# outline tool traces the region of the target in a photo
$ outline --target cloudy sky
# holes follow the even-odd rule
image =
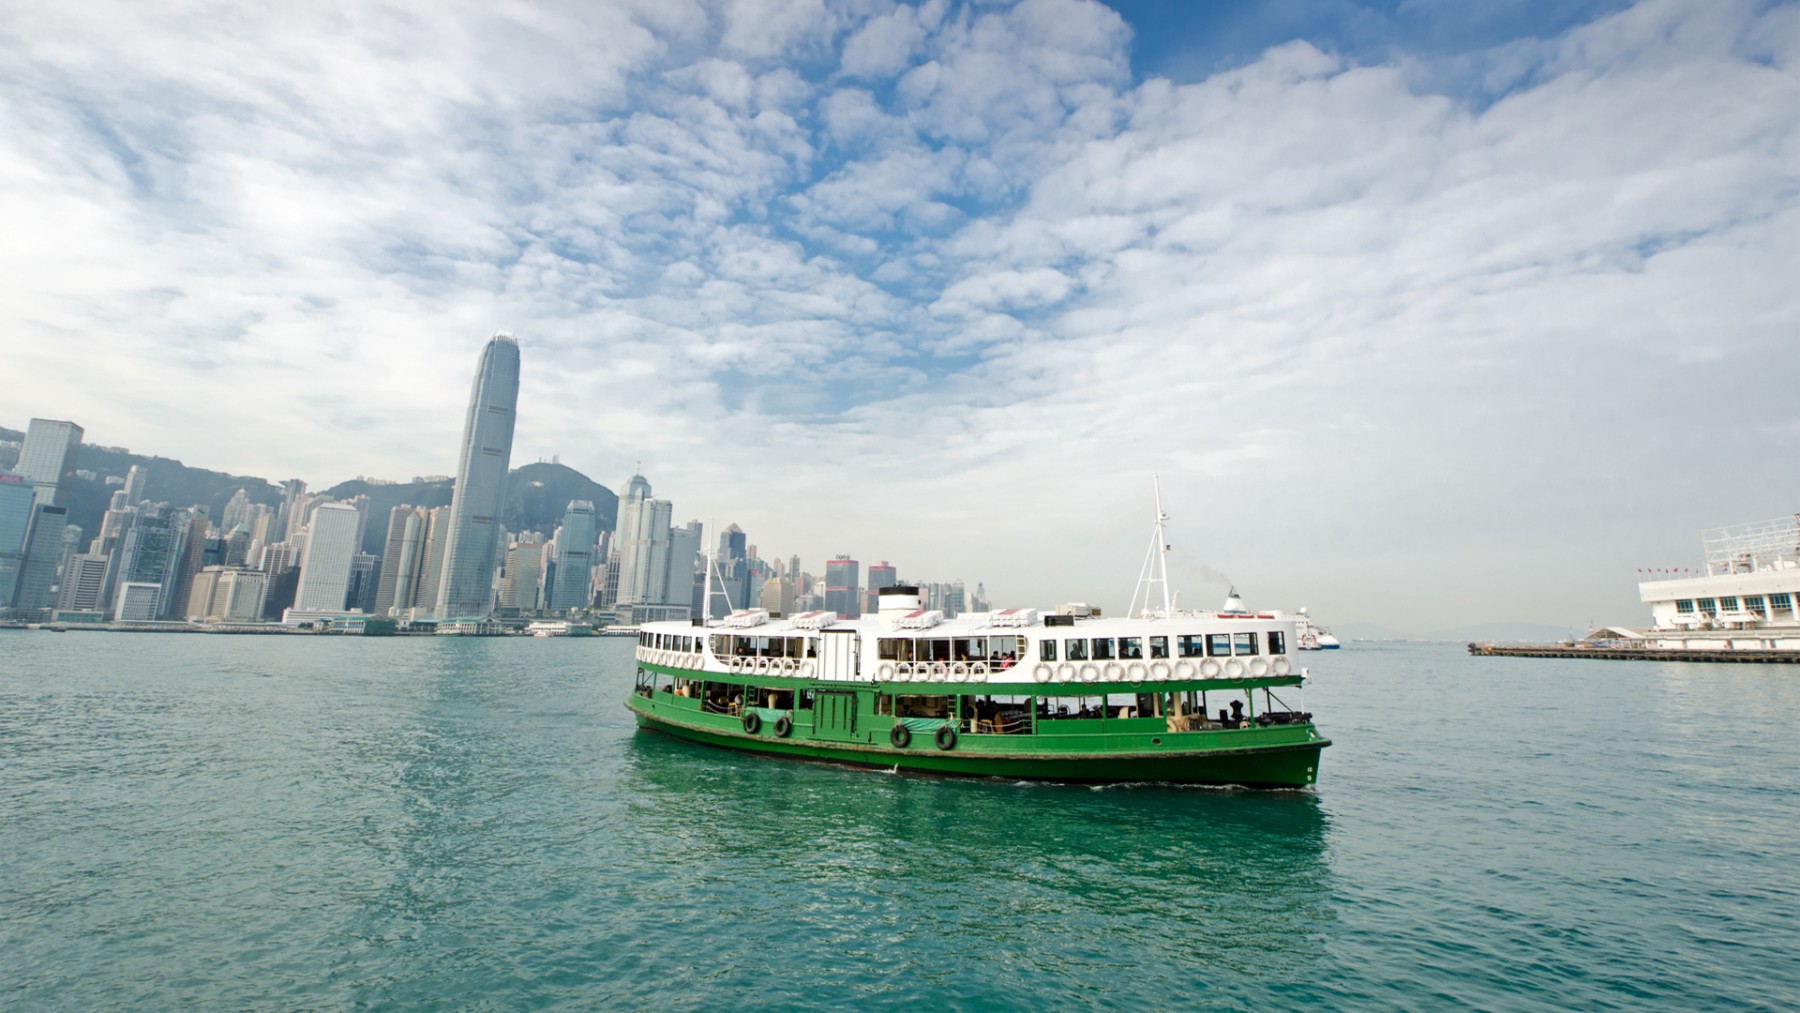
[[[321,6],[0,1],[0,424],[71,417],[96,441],[228,471],[311,481],[450,472],[475,356],[496,329],[519,336],[524,372],[514,464],[555,456],[617,489],[637,463],[680,518],[741,525],[766,556],[891,558],[906,578],[984,580],[1001,604],[1127,603],[1147,544],[1152,474],[1161,474],[1184,603],[1212,604],[1228,574],[1254,603],[1416,630],[1501,619],[1577,625],[1638,620],[1635,567],[1697,563],[1699,528],[1800,510],[1800,5],[1739,0],[1580,2],[1409,0],[891,2],[887,0],[606,0]]]

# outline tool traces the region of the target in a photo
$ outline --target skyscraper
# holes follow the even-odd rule
[[[421,562],[421,574],[412,598],[404,601],[396,597],[395,608],[415,608],[427,613],[435,608],[442,577],[451,511],[449,507],[438,507],[427,511],[425,531],[424,556]]]
[[[634,475],[628,482],[619,503],[615,542],[619,555],[618,605],[667,603],[668,556],[672,503],[652,498],[650,485],[642,475]]]
[[[670,529],[669,540],[665,601],[670,604],[692,605],[695,576],[703,543],[703,526],[699,520],[691,520],[688,524]],[[690,615],[699,615],[699,611],[690,611]]]
[[[36,483],[34,502],[38,504],[64,505],[63,485],[65,477],[72,472],[84,430],[72,422],[35,419],[30,420],[15,472]]]
[[[859,580],[859,562],[845,555],[841,555],[827,562],[826,569],[825,609],[847,618],[861,616]]]
[[[31,521],[25,537],[24,556],[19,569],[17,585],[11,608],[24,612],[52,609],[54,605],[54,589],[57,569],[62,555],[63,533],[67,517],[67,507],[40,503],[33,507]]]
[[[569,502],[556,537],[555,579],[546,596],[547,609],[558,611],[587,607],[590,603],[590,590],[597,536],[594,504],[586,499]]]
[[[147,475],[142,467],[138,465],[131,465],[122,488],[126,506],[134,506],[145,498],[145,488],[147,481]]]
[[[520,365],[518,344],[510,335],[498,333],[488,342],[481,355],[471,392],[451,506],[436,612],[440,618],[480,618],[491,612],[493,564],[498,544],[498,518],[504,498],[514,431]]]
[[[161,618],[166,614],[179,613],[186,602],[172,602],[172,591],[184,560],[189,521],[187,513],[163,507],[152,507],[130,515],[130,526],[124,535],[119,566],[113,577],[122,591],[124,584],[154,585],[157,590],[146,614],[140,618]],[[142,588],[134,595],[132,615],[139,615],[137,610],[143,608]]]
[[[722,585],[731,609],[750,608],[747,538],[737,523],[732,523],[719,535],[715,559],[718,578],[716,585],[707,588],[707,599],[712,602],[713,617],[717,618],[725,614],[725,603],[714,597]]]
[[[547,544],[541,541],[515,541],[508,548],[500,592],[500,605],[504,608],[513,608],[528,612],[537,610],[542,600],[542,580]]]
[[[866,575],[866,592],[864,610],[871,613],[879,611],[878,593],[880,589],[895,586],[898,582],[896,568],[885,559],[870,565]]]
[[[404,610],[413,605],[424,562],[424,545],[428,515],[424,509],[405,504],[391,508],[373,614],[386,617],[394,607]]]
[[[23,562],[26,534],[30,524],[35,497],[34,483],[23,476],[0,474],[0,609],[10,607],[17,584],[19,570]]]
[[[302,611],[339,611],[344,609],[349,587],[360,512],[348,504],[324,503],[313,510],[306,546],[301,560],[299,581],[293,608]]]

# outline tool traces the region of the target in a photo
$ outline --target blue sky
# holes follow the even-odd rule
[[[0,34],[0,357],[10,367],[0,419],[76,418],[94,439],[227,470],[313,481],[448,472],[477,349],[498,328],[520,336],[524,373],[516,460],[556,456],[616,488],[637,460],[680,517],[740,524],[767,555],[887,557],[913,578],[983,580],[1008,604],[1083,599],[1123,607],[1137,572],[1151,473],[1163,475],[1180,546],[1175,582],[1209,602],[1224,571],[1256,602],[1418,630],[1500,618],[1572,623],[1636,619],[1635,566],[1692,564],[1699,527],[1782,514],[1796,507],[1795,333],[1800,319],[1800,9],[1791,3],[1179,3],[619,0],[581,3],[295,6],[223,16],[208,3],[10,5]]]

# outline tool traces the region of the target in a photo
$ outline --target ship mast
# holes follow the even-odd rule
[[[734,611],[730,598],[729,592],[717,567],[717,550],[705,553],[707,566],[706,591],[702,607],[703,612],[702,621],[707,626],[712,625],[711,609],[714,597],[723,597],[725,604],[725,614],[728,618]]]
[[[1151,540],[1130,607],[1127,615],[1147,617],[1157,614],[1151,611],[1153,589],[1160,585],[1162,604],[1160,616],[1166,619],[1174,614],[1167,571],[1167,558],[1170,548],[1167,542],[1165,528],[1168,515],[1162,510],[1159,476],[1153,475],[1156,510]],[[1141,612],[1138,603],[1140,595],[1143,603]]]

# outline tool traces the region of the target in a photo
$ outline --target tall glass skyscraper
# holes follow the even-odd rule
[[[556,537],[557,546],[555,580],[547,595],[548,608],[558,611],[587,607],[592,599],[590,588],[597,534],[594,504],[589,500],[577,500],[569,503]]]
[[[73,469],[84,431],[81,426],[69,422],[34,418],[30,420],[15,472],[36,482],[34,503],[41,505],[64,505],[63,481]]]
[[[499,514],[503,502],[513,440],[520,365],[518,344],[512,336],[499,332],[485,345],[478,364],[467,413],[444,548],[444,557],[435,612],[439,618],[485,618],[491,611],[493,571],[498,542]]]

